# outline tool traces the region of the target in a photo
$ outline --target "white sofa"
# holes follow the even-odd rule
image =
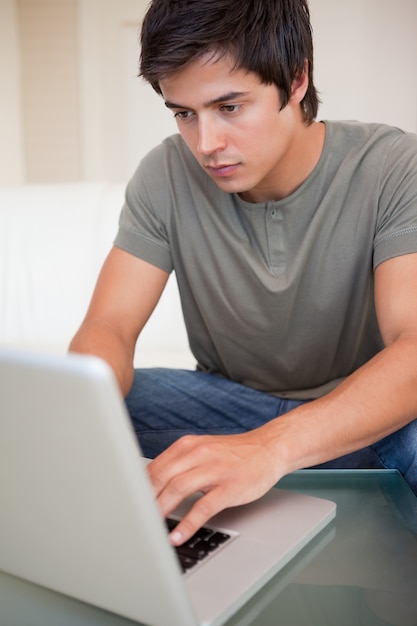
[[[65,354],[70,340],[83,319],[101,266],[112,244],[117,228],[118,218],[124,199],[124,184],[104,183],[75,183],[71,184],[5,186],[0,188],[0,346],[56,354]],[[195,362],[189,350],[174,276],[171,276],[158,306],[139,339],[135,359],[136,366],[195,367]]]

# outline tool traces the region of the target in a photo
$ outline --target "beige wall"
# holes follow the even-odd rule
[[[176,130],[173,120],[156,95],[136,77],[138,53],[137,35],[139,23],[149,0],[0,0],[0,184],[30,181],[107,180],[126,180],[142,156],[164,136]],[[417,131],[417,73],[414,68],[417,57],[417,0],[310,0],[316,50],[316,81],[322,97],[320,118],[349,118],[388,122],[412,131]]]
[[[4,182],[13,184],[21,182],[24,178],[24,154],[21,115],[21,89],[20,65],[17,24],[17,13],[14,0],[0,0],[0,183]]]
[[[17,0],[17,10],[20,58],[22,124],[25,152],[25,175],[27,181],[46,182],[50,180],[71,181],[81,179],[80,124],[80,96],[79,92],[77,12],[76,0]]]

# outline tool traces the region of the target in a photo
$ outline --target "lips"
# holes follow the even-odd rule
[[[216,177],[225,177],[230,176],[235,173],[240,164],[221,164],[219,165],[206,165],[205,167]]]

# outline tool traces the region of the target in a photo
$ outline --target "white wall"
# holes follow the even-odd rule
[[[80,32],[80,73],[82,84],[82,117],[84,145],[84,177],[90,180],[122,180],[130,176],[144,154],[166,136],[176,131],[176,127],[157,95],[138,77],[139,49],[138,37],[140,24],[149,0],[117,0],[103,3],[99,0],[78,0]]]
[[[176,130],[172,117],[152,90],[137,78],[138,56],[137,36],[139,23],[149,0],[77,0],[79,89],[80,178],[86,180],[125,181],[131,174],[141,157],[164,136]],[[320,118],[356,119],[387,122],[417,132],[417,74],[415,66],[417,58],[417,0],[310,0],[316,52],[316,81],[323,103],[320,109]],[[21,93],[15,7],[19,0],[0,0],[0,183],[24,180],[20,111]]]
[[[417,0],[309,0],[315,41],[315,67],[316,83],[321,94],[322,104],[320,111],[320,118],[356,119],[389,123],[413,132],[417,132]]]

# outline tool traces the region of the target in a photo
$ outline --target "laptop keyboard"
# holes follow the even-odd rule
[[[187,572],[210,555],[221,546],[225,544],[232,537],[230,535],[208,527],[202,527],[187,541],[182,545],[175,548],[183,573]],[[172,518],[167,518],[166,522],[169,532],[173,530],[179,521]]]

